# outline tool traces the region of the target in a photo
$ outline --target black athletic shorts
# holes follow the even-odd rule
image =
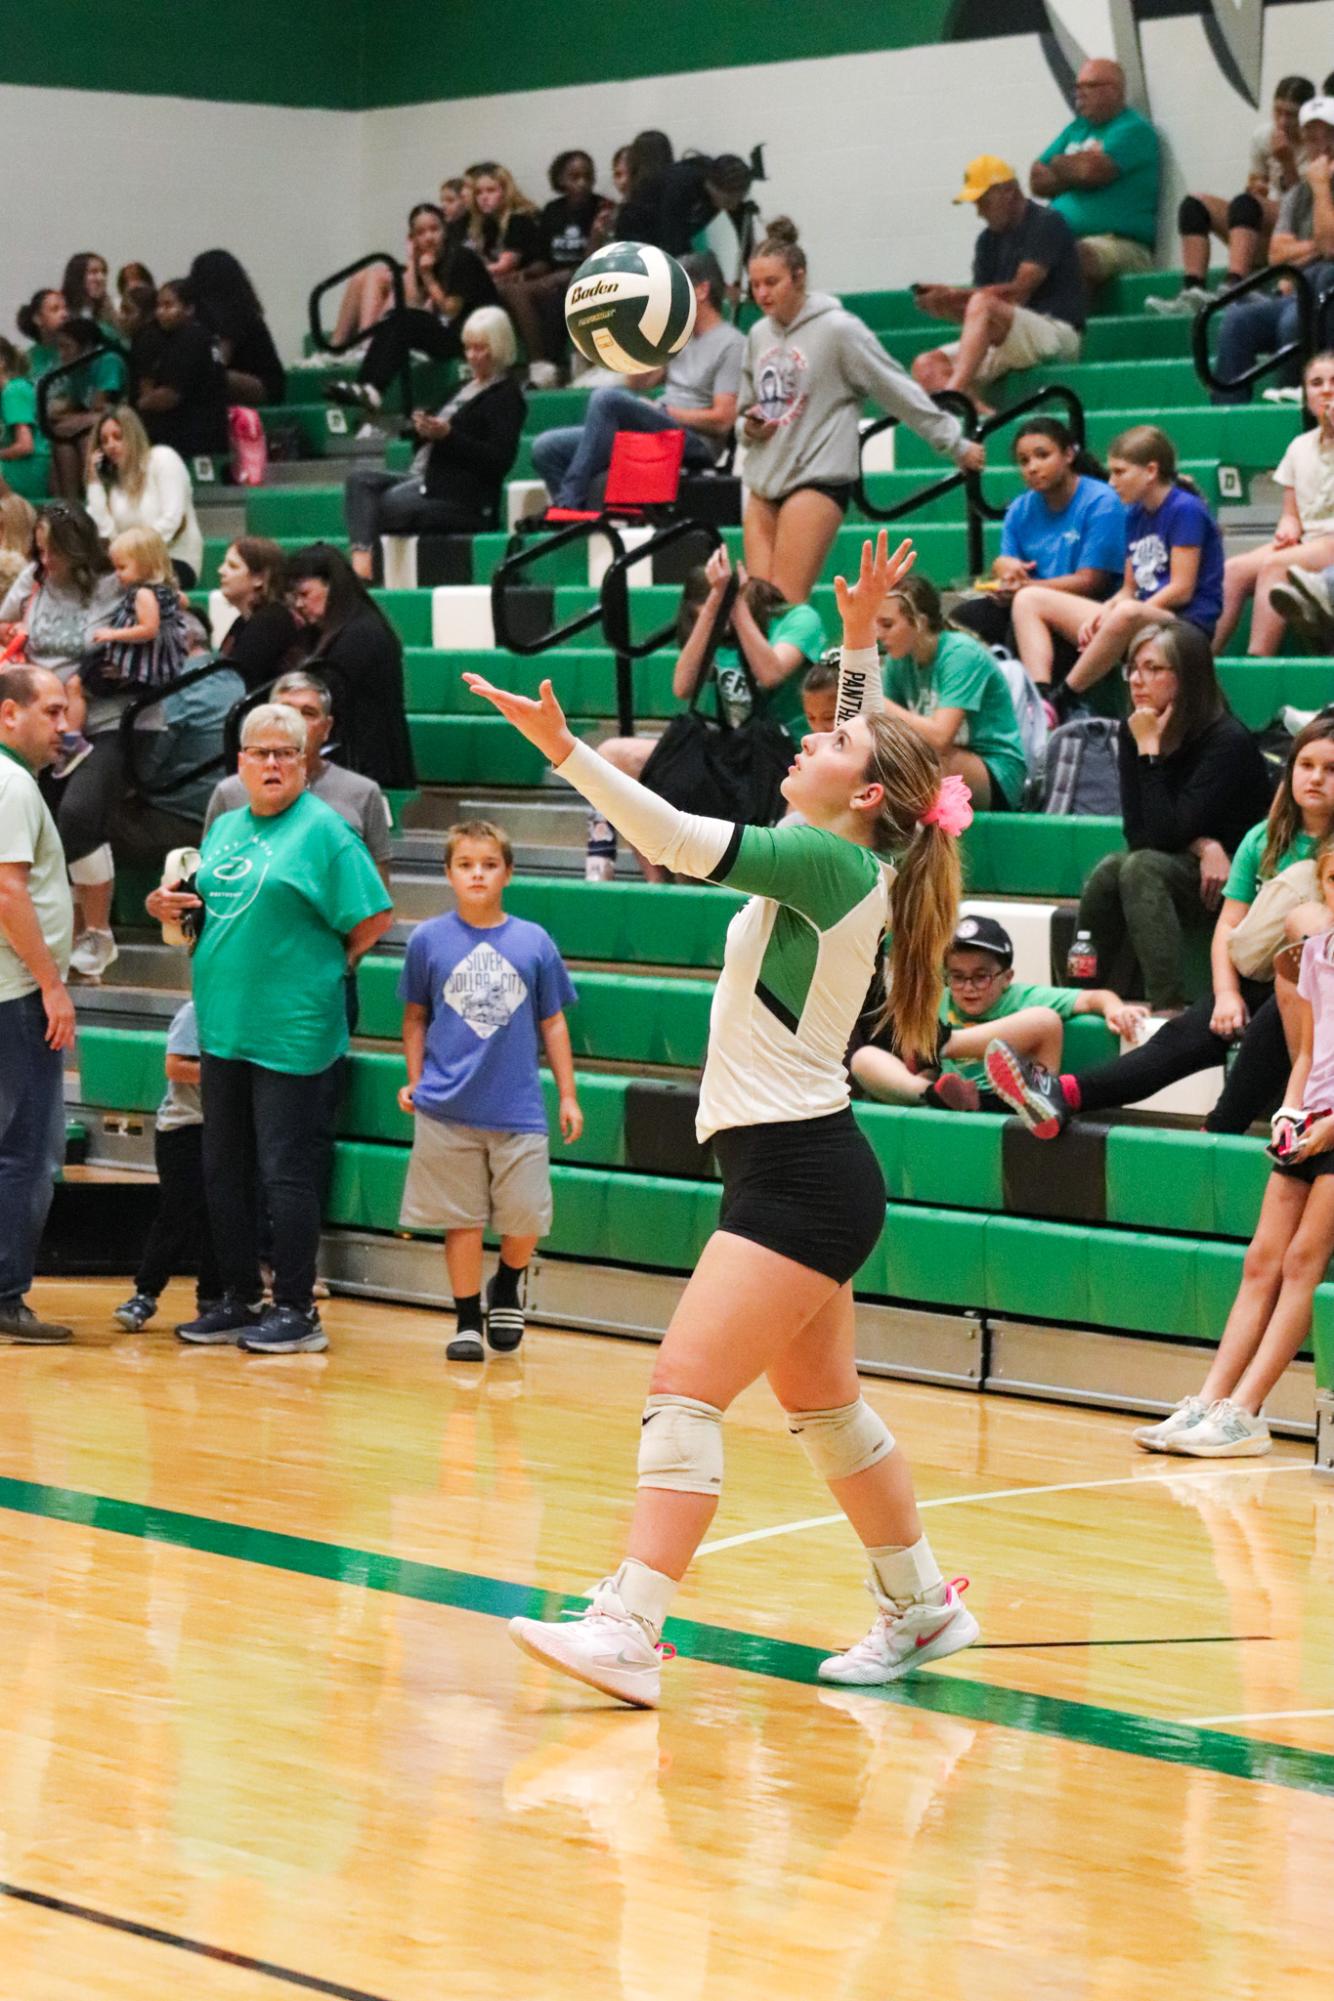
[[[886,1194],[879,1162],[848,1107],[840,1112],[815,1119],[725,1129],[714,1134],[713,1145],[724,1183],[719,1228],[754,1242],[842,1284],[853,1277],[875,1248],[885,1223]]]
[[[1334,1151],[1325,1151],[1307,1159],[1289,1163],[1275,1162],[1272,1171],[1292,1179],[1303,1181],[1309,1184],[1322,1175],[1334,1173]]]
[[[791,498],[793,494],[803,491],[815,491],[829,498],[845,513],[850,505],[855,491],[855,483],[811,480],[801,482],[780,497],[780,502]]]

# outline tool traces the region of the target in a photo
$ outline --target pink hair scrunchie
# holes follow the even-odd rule
[[[974,814],[969,789],[964,779],[956,774],[950,774],[943,779],[933,804],[923,814],[919,824],[923,826],[938,825],[947,836],[958,837],[972,824]]]

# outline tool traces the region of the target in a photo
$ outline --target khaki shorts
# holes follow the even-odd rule
[[[1046,362],[1078,360],[1083,337],[1068,323],[1017,305],[1013,313],[1012,324],[1004,342],[988,349],[975,378],[978,382],[991,382],[1010,372],[1033,367]],[[952,357],[957,354],[959,343],[954,341],[942,350]]]
[[[1079,238],[1080,256],[1086,267],[1092,262],[1095,283],[1102,284],[1119,275],[1148,272],[1155,269],[1155,253],[1150,247],[1136,240],[1113,234],[1101,234]]]
[[[553,1213],[547,1134],[479,1129],[418,1114],[415,1118],[415,1134],[399,1219],[404,1229],[445,1230],[491,1228],[501,1236],[542,1236],[550,1229]]]

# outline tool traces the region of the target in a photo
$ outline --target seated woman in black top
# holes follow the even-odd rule
[[[1118,757],[1126,851],[1107,856],[1092,871],[1080,901],[1078,924],[1092,933],[1097,953],[1099,984],[1131,997],[1147,997],[1156,1012],[1178,1012],[1185,1004],[1185,929],[1208,930],[1217,911],[1233,854],[1245,833],[1269,811],[1271,785],[1253,735],[1230,711],[1216,678],[1210,643],[1200,628],[1185,620],[1142,629],[1129,647],[1126,668],[1133,713],[1119,727]]]
[[[756,208],[748,199],[753,176],[749,164],[737,155],[723,154],[714,157],[690,154],[667,169],[662,179],[653,234],[645,239],[677,256],[690,252],[695,236],[720,214],[727,213],[736,231],[739,249],[738,264],[743,266],[750,252]]]
[[[483,260],[494,281],[512,275],[535,260],[539,247],[539,219],[535,206],[522,194],[508,170],[494,161],[478,163],[472,175],[467,243]]]
[[[334,697],[335,741],[331,755],[340,763],[372,779],[384,789],[414,789],[416,776],[405,711],[402,644],[364,585],[338,550],[318,542],[292,556],[287,565],[287,601],[309,634],[304,663],[328,683]]]
[[[188,279],[176,279],[159,287],[154,321],[135,336],[131,352],[131,366],[135,384],[133,400],[152,443],[171,445],[186,462],[196,455],[225,455],[229,449],[226,382],[223,369],[214,352],[212,335],[197,318],[194,290]]]
[[[540,212],[535,260],[497,279],[501,297],[522,338],[529,360],[529,385],[536,387],[554,387],[559,378],[558,366],[567,348],[563,306],[571,276],[593,248],[594,231],[604,225],[612,206],[594,191],[595,165],[589,153],[576,149],[558,154],[548,173],[556,197]]]
[[[263,309],[245,269],[231,253],[216,248],[195,257],[189,275],[199,321],[211,334],[225,373],[228,403],[250,406],[284,402],[287,377],[264,317]]]
[[[672,141],[665,133],[655,129],[648,129],[637,134],[627,150],[624,191],[615,227],[615,240],[657,242],[662,194],[666,175],[675,159]]]
[[[373,577],[375,549],[382,534],[473,533],[497,527],[503,482],[515,460],[525,415],[525,400],[511,372],[516,354],[513,326],[502,308],[490,306],[471,313],[463,328],[463,349],[470,377],[434,417],[421,409],[413,414],[413,427],[421,443],[408,477],[371,467],[355,467],[345,483],[345,509],[354,571],[366,582]]]
[[[325,386],[324,395],[333,402],[379,411],[385,391],[400,373],[409,355],[416,353],[438,360],[456,359],[462,352],[462,326],[472,311],[499,303],[497,289],[481,257],[465,243],[448,240],[443,213],[433,204],[419,204],[410,217],[411,235],[417,258],[412,288],[422,303],[387,313],[374,328],[356,381],[338,378]],[[422,245],[428,221],[437,247],[434,256]]]
[[[248,692],[267,685],[294,664],[302,648],[303,630],[286,600],[287,583],[284,554],[277,543],[266,538],[243,536],[229,546],[218,570],[221,596],[238,614],[221,641],[218,651],[243,678]]]

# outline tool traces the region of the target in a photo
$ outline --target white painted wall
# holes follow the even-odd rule
[[[312,282],[367,248],[361,204],[364,177],[361,116],[349,113],[0,85],[0,198],[3,202],[4,294],[0,301],[0,331],[15,339],[14,311],[40,285],[58,285],[69,254],[91,248],[107,256],[113,271],[131,257],[144,260],[160,280],[183,273],[196,253],[215,246],[234,250],[251,273],[283,354],[296,354],[304,327],[305,298]]]

